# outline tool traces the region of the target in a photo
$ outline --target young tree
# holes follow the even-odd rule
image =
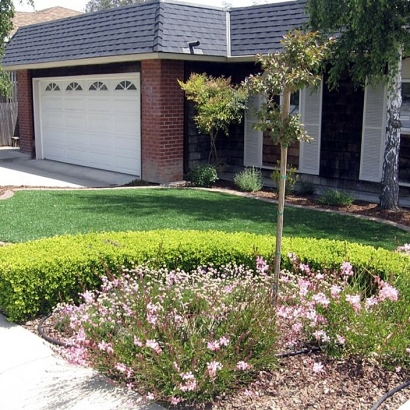
[[[318,85],[321,79],[320,68],[327,55],[328,48],[326,43],[321,42],[317,33],[304,33],[300,31],[294,31],[285,36],[281,42],[283,50],[274,54],[256,56],[264,73],[248,77],[245,83],[246,88],[253,94],[261,94],[264,102],[256,114],[257,119],[255,127],[261,131],[268,132],[273,142],[280,145],[280,171],[279,192],[274,273],[275,277],[274,300],[276,302],[278,284],[280,275],[281,247],[283,232],[283,224],[287,165],[287,156],[288,146],[295,141],[311,141],[300,121],[299,115],[290,114],[290,98],[292,94],[306,87]],[[282,103],[278,106],[275,96],[282,96]]]
[[[216,146],[216,139],[221,131],[227,136],[229,135],[229,127],[231,123],[238,123],[242,120],[247,96],[246,90],[239,86],[236,86],[231,83],[231,78],[218,77],[216,78],[202,74],[193,73],[185,83],[178,80],[179,84],[184,91],[187,99],[194,102],[197,112],[194,118],[199,131],[210,136],[210,150],[208,159],[208,163],[213,162],[218,163],[218,158]]]
[[[140,3],[145,1],[143,0],[90,0],[86,5],[85,11],[88,12],[93,12],[108,9],[124,6],[136,3]]]
[[[320,31],[327,36],[336,34],[337,40],[333,44],[333,58],[330,74],[329,85],[334,88],[342,71],[347,70],[356,84],[364,86],[368,85],[373,86],[381,82],[387,84],[388,88],[386,140],[381,187],[380,206],[384,209],[397,210],[399,197],[398,164],[400,141],[401,75],[402,50],[407,51],[410,44],[408,29],[410,21],[410,4],[408,0],[309,0],[307,5],[312,28]]]

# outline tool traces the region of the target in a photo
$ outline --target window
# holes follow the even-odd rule
[[[94,91],[107,91],[108,89],[106,85],[102,82],[98,81],[96,82],[94,82],[89,88],[89,90]]]
[[[291,96],[291,105],[290,110],[292,114],[300,114],[302,123],[308,134],[313,139],[310,143],[300,142],[296,142],[289,147],[288,154],[288,163],[298,168],[299,172],[314,175],[319,175],[320,161],[321,119],[322,101],[323,85],[322,82],[316,90],[307,89],[301,90],[301,92]],[[256,121],[254,112],[260,107],[263,102],[261,95],[257,95],[251,97],[248,101],[248,109],[245,115],[244,142],[244,165],[271,169],[277,166],[276,162],[280,157],[279,147],[273,144],[269,135],[253,128]],[[280,98],[276,97],[278,103],[280,103]]]
[[[116,86],[115,90],[137,90],[136,86],[131,82],[126,80],[121,82]]]
[[[76,82],[72,82],[67,86],[66,90],[69,91],[82,91],[82,89],[81,85]]]
[[[46,87],[45,91],[60,91],[60,87],[55,83],[51,83]]]

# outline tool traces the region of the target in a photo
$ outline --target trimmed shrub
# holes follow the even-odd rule
[[[253,192],[261,190],[263,186],[263,179],[261,171],[253,167],[251,168],[247,168],[235,175],[234,180],[235,185],[239,187],[242,191],[249,192]]]
[[[322,192],[317,200],[319,204],[333,206],[347,206],[351,205],[354,200],[354,196],[347,192],[335,189],[327,189]]]
[[[190,171],[188,177],[194,186],[201,187],[211,187],[214,182],[218,180],[218,177],[216,167],[212,165],[206,165],[202,166],[194,166]]]
[[[101,285],[101,277],[108,270],[116,274],[122,267],[128,268],[149,261],[151,267],[178,268],[189,271],[201,265],[218,267],[231,263],[241,264],[255,268],[255,256],[259,255],[270,261],[274,252],[275,240],[273,236],[242,233],[226,233],[214,231],[182,231],[158,230],[160,231],[101,233],[55,237],[0,248],[0,309],[13,321],[20,321],[41,314],[48,313],[57,303],[72,300],[77,301],[79,292],[96,289]],[[300,238],[284,238],[282,250],[282,267],[289,270],[292,266],[287,254],[291,252],[297,254],[301,261],[318,270],[338,268],[343,261],[349,261],[357,273],[367,272],[385,278],[395,275],[408,273],[410,269],[410,258],[385,250],[341,241]]]

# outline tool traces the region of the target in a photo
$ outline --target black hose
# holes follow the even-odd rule
[[[37,329],[41,337],[45,339],[47,341],[55,345],[63,347],[68,347],[72,346],[70,343],[62,342],[49,336],[45,334],[43,327],[44,322],[49,318],[50,318],[52,314],[51,313],[41,319],[38,325]]]
[[[377,410],[384,401],[385,401],[394,394],[405,388],[410,386],[410,381],[408,381],[394,388],[388,392],[380,399],[377,402],[371,409],[372,410]]]

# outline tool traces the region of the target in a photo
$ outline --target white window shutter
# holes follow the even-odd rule
[[[263,132],[255,129],[253,127],[256,121],[255,111],[261,107],[262,99],[262,95],[257,95],[249,97],[247,104],[247,109],[245,113],[244,146],[244,166],[262,167],[263,136]]]
[[[320,167],[321,128],[322,106],[323,80],[317,89],[313,90],[310,88],[303,89],[301,93],[301,121],[308,134],[314,140],[310,142],[300,142],[299,172],[307,174],[319,175]]]
[[[367,181],[380,182],[382,175],[383,153],[385,143],[386,97],[386,88],[383,84],[379,84],[375,89],[371,86],[367,86],[365,90],[364,107],[362,131],[362,135],[361,154],[359,179]]]

